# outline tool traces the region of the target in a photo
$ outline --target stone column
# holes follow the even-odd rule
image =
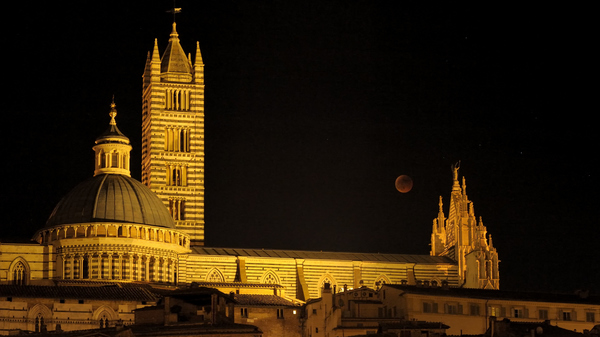
[[[130,253],[128,254],[129,268],[128,279],[131,280],[135,279],[134,278],[134,276],[133,255],[134,254]]]
[[[68,278],[73,279],[74,279],[74,255],[71,254],[70,259],[70,277]]]
[[[88,260],[87,267],[88,271],[87,272],[88,279],[92,279],[93,277],[93,258],[92,253],[91,253],[87,255],[87,262]]]
[[[124,266],[123,253],[119,252],[118,255],[117,270],[117,274],[115,279],[123,279]]]
[[[114,279],[113,278],[113,265],[112,267],[113,261],[113,252],[107,252],[108,258],[108,273],[107,278],[110,280]]]
[[[150,275],[150,255],[147,254],[146,256],[145,267],[146,267],[145,274],[145,281],[149,281],[151,280]]]

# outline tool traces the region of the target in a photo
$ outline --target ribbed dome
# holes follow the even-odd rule
[[[162,201],[148,188],[138,181],[128,176],[116,174],[101,174],[81,183],[72,190],[58,203],[47,222],[46,227],[50,227],[63,224],[95,222],[127,222],[171,228],[175,228],[174,221]]]

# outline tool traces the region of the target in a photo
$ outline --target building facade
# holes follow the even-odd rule
[[[384,285],[379,292],[379,297],[384,307],[394,309],[395,317],[408,320],[417,320],[441,322],[449,326],[448,334],[482,334],[489,328],[490,316],[498,320],[508,319],[513,322],[547,322],[552,325],[560,327],[567,330],[581,332],[592,329],[600,320],[600,297],[583,293],[577,294],[551,294],[527,292],[516,292],[495,290],[443,287],[391,285]]]
[[[204,67],[198,43],[194,60],[184,55],[174,23],[166,50],[160,58],[157,40],[148,56],[143,76],[142,115],[142,183],[131,177],[129,163],[131,147],[129,140],[116,126],[116,104],[111,104],[109,129],[93,145],[95,166],[93,177],[77,186],[59,202],[47,222],[33,236],[34,243],[0,244],[0,283],[21,286],[139,284],[170,288],[194,283],[214,287],[226,293],[232,291],[242,294],[273,294],[297,303],[320,297],[323,287],[349,290],[366,286],[375,288],[385,284],[447,284],[454,287],[485,288],[497,289],[499,285],[498,255],[481,221],[476,221],[472,202],[467,199],[464,177],[461,185],[458,180],[458,166],[453,168],[453,184],[448,216],[446,220],[440,199],[440,212],[434,221],[430,255],[348,253],[204,247]],[[28,312],[34,308],[28,303],[22,309]],[[21,327],[27,330],[31,320]]]

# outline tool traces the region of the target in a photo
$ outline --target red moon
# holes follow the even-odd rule
[[[398,191],[402,193],[406,193],[410,191],[411,190],[413,186],[413,182],[411,178],[409,176],[405,175],[401,175],[396,179],[395,184],[395,186]]]

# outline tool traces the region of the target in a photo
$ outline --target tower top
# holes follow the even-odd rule
[[[129,163],[129,159],[131,147],[129,138],[124,135],[118,128],[116,122],[117,111],[115,101],[114,103],[114,96],[110,106],[111,108],[109,115],[111,118],[108,129],[96,139],[93,149],[96,153],[95,160],[96,164],[95,167],[94,176],[101,174],[120,174],[130,176]]]
[[[174,21],[172,25],[172,30],[168,44],[168,45],[161,59],[161,73],[169,73],[192,74],[192,68],[190,62],[187,57],[180,44],[179,36],[176,29],[176,24]]]

